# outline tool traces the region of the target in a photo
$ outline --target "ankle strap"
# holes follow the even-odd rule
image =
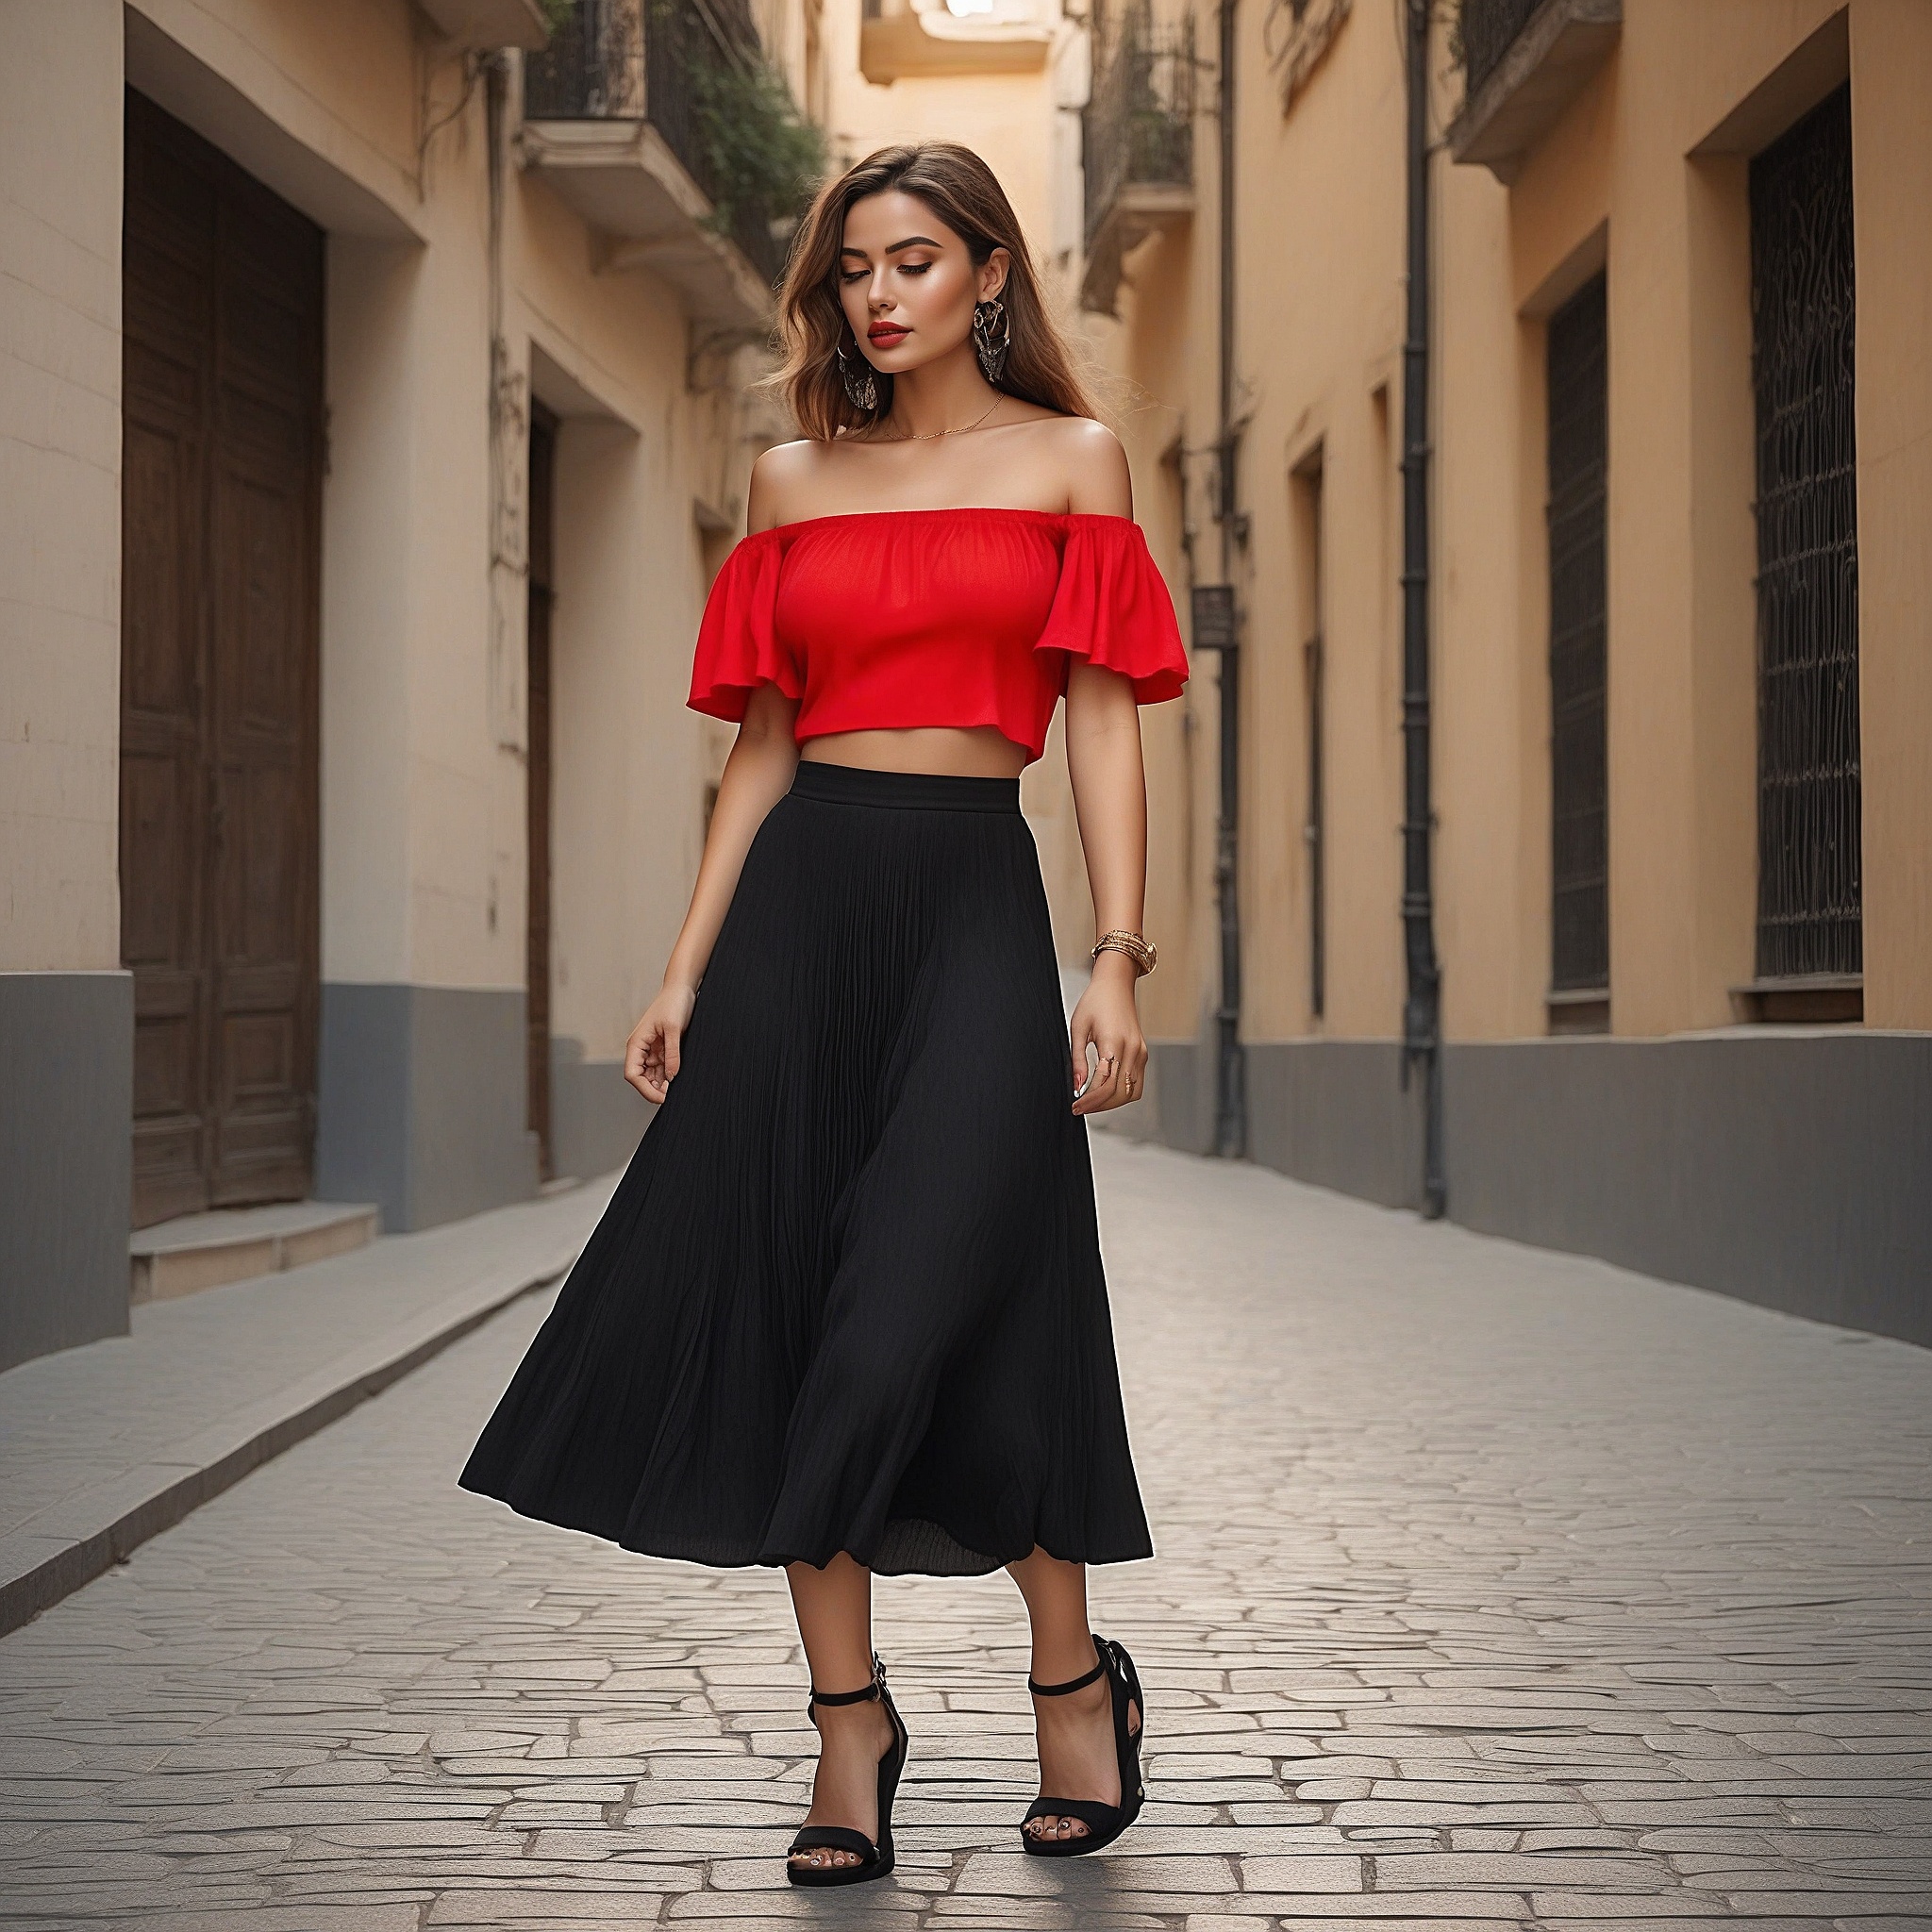
[[[1041,1685],[1029,1674],[1026,1681],[1029,1690],[1034,1695],[1054,1696],[1071,1693],[1094,1682],[1106,1673],[1108,1668],[1108,1652],[1103,1642],[1095,1638],[1094,1642],[1098,1659],[1090,1671],[1072,1679],[1054,1685]]]
[[[852,1705],[861,1701],[882,1697],[885,1686],[885,1666],[875,1652],[872,1658],[873,1677],[864,1687],[849,1691],[824,1692],[813,1686],[809,1690],[807,1708],[808,1716],[816,1704],[832,1707]]]
[[[875,1697],[879,1694],[879,1686],[874,1681],[857,1690],[831,1693],[823,1691],[814,1687],[809,1690],[808,1703],[825,1706],[842,1706]]]

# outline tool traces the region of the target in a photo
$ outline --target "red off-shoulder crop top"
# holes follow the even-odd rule
[[[859,729],[991,725],[1038,759],[1074,656],[1130,676],[1140,704],[1178,696],[1189,673],[1171,598],[1138,525],[1126,517],[984,508],[862,512],[807,519],[750,535],[735,545],[713,584],[699,629],[689,706],[730,722],[741,722],[751,691],[768,682],[798,701],[795,740]]]

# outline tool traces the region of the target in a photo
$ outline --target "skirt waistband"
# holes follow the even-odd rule
[[[883,771],[803,759],[798,761],[791,793],[819,802],[899,808],[1020,813],[1020,779],[1014,778]]]

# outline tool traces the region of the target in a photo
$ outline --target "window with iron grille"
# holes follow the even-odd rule
[[[1299,568],[1304,579],[1310,634],[1304,642],[1304,660],[1307,765],[1304,832],[1308,880],[1309,1008],[1312,1017],[1323,1018],[1325,1010],[1325,902],[1326,849],[1324,754],[1326,741],[1324,657],[1323,633],[1324,589],[1324,470],[1322,451],[1317,450],[1299,466],[1292,476]]]
[[[1757,452],[1758,700],[1758,872],[1757,966],[1759,979],[1857,974],[1862,965],[1854,347],[1855,293],[1849,88],[1842,87],[1751,163],[1750,179]]]
[[[1607,281],[1600,273],[1550,318],[1546,350],[1553,871],[1551,992],[1598,992],[1608,987],[1607,734]]]

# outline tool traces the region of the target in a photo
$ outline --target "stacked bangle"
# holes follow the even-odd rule
[[[1117,951],[1128,957],[1134,963],[1139,976],[1151,973],[1157,964],[1157,948],[1140,934],[1124,929],[1113,929],[1103,935],[1092,949],[1091,958],[1097,959],[1102,951]]]

